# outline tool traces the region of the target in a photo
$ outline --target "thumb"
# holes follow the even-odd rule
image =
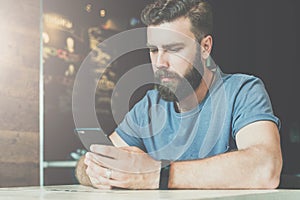
[[[119,149],[124,150],[129,152],[144,153],[146,153],[139,148],[135,146],[122,146],[124,147],[119,147]]]

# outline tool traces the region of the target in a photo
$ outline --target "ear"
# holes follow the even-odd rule
[[[208,59],[212,50],[213,42],[212,36],[210,35],[208,35],[206,36],[202,39],[200,44],[201,48],[201,51],[202,59],[206,60],[207,59]]]

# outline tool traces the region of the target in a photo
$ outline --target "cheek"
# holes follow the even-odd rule
[[[152,69],[154,75],[158,70],[158,68],[156,68],[152,63]]]
[[[153,68],[155,68],[156,61],[157,57],[156,55],[150,53],[150,60]]]
[[[186,71],[187,71],[193,67],[192,65],[192,61],[190,61],[183,57],[179,56],[173,56],[170,60],[170,65],[173,71],[174,71],[180,75],[182,78],[185,75]]]
[[[155,55],[153,53],[149,53],[150,59],[152,63],[154,60]]]

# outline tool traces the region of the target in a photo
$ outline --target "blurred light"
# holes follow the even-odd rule
[[[65,72],[65,76],[72,76],[74,74],[75,70],[75,68],[73,64],[70,64],[68,68]]]
[[[87,4],[85,8],[87,12],[91,12],[92,8],[92,5],[91,4]]]
[[[73,26],[72,22],[68,19],[63,17],[63,16],[56,14],[44,14],[45,25],[55,27],[61,27],[69,29],[71,29]]]
[[[69,52],[73,53],[74,51],[74,47],[75,43],[73,38],[69,37],[66,39],[67,48]]]
[[[141,22],[136,18],[131,18],[130,20],[130,24],[131,26],[135,26],[139,24]]]
[[[49,33],[43,32],[42,34],[43,42],[46,44],[48,44],[50,40],[50,38],[48,34]]]
[[[105,17],[106,13],[107,12],[103,9],[100,10],[100,15],[101,17]]]
[[[68,70],[70,75],[73,75],[75,72],[75,68],[73,64],[70,64]]]

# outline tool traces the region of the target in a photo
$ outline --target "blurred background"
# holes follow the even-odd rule
[[[143,26],[140,21],[140,12],[151,0],[29,0],[22,2],[15,0],[8,1],[0,0],[0,120],[0,187],[40,185],[40,166],[43,173],[42,181],[44,185],[65,184],[75,184],[74,169],[77,159],[86,151],[73,131],[75,127],[72,114],[72,91],[76,73],[86,56],[91,53],[95,66],[99,63],[106,63],[109,59],[109,55],[97,48],[97,44],[122,31]],[[209,0],[214,10],[214,47],[212,57],[225,73],[239,72],[256,75],[263,80],[271,98],[275,114],[281,119],[281,142],[284,161],[282,187],[299,188],[300,160],[297,154],[300,150],[299,86],[298,71],[299,21],[300,17],[298,11],[300,3],[296,0],[281,1],[277,0],[229,0],[223,1]],[[149,63],[148,51],[143,49],[126,54],[110,64],[106,71],[95,71],[102,74],[97,89],[95,99],[98,119],[105,132],[109,133],[115,128],[110,101],[115,84],[125,72],[140,64]],[[132,107],[152,85],[146,85],[138,90],[133,96],[129,106]],[[40,151],[44,155],[40,164]],[[39,86],[44,92],[40,97]],[[41,116],[43,123],[38,123]],[[39,147],[41,138],[43,142]]]

